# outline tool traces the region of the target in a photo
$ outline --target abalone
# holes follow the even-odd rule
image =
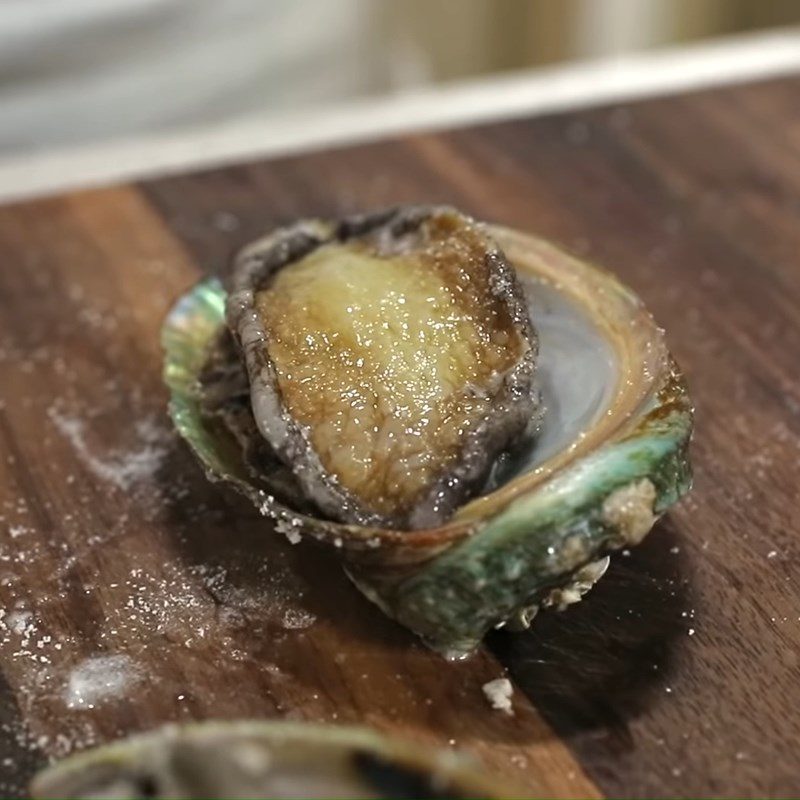
[[[32,782],[31,797],[43,800],[50,798],[117,798],[121,800],[152,798],[443,798],[506,798],[522,796],[503,779],[492,779],[479,764],[449,750],[415,746],[403,740],[356,727],[268,721],[233,721],[171,725],[72,756],[42,771]]]
[[[605,556],[639,543],[662,514],[691,488],[689,445],[694,415],[685,379],[668,350],[663,333],[636,295],[608,272],[581,261],[541,238],[496,226],[481,229],[515,273],[516,287],[502,297],[522,297],[528,316],[535,321],[538,344],[529,334],[520,339],[518,364],[533,361],[541,406],[525,365],[518,400],[530,418],[516,430],[537,430],[535,438],[518,433],[512,449],[493,449],[488,473],[436,521],[414,529],[412,514],[388,528],[382,514],[355,523],[322,510],[318,495],[305,489],[270,437],[252,435],[259,412],[252,413],[250,373],[227,357],[214,358],[209,352],[236,351],[236,343],[226,340],[225,303],[235,322],[244,307],[238,298],[232,312],[227,291],[214,279],[199,284],[178,301],[164,325],[165,378],[171,393],[170,412],[177,428],[203,463],[210,478],[226,480],[245,495],[271,520],[265,529],[285,534],[294,543],[311,536],[340,556],[348,575],[367,597],[441,653],[454,657],[469,653],[491,627],[524,628],[539,609],[561,609],[576,601],[602,574]],[[294,225],[292,243],[281,248],[295,264],[313,249],[309,243],[339,241],[336,224],[315,221]],[[289,262],[271,245],[287,239],[283,230],[243,252],[237,263],[258,271]],[[244,342],[253,329],[244,326],[239,334]],[[504,301],[513,316],[516,301]],[[248,291],[240,283],[233,292]]]

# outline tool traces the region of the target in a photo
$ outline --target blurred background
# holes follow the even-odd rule
[[[580,60],[602,59],[694,40],[800,23],[799,0],[223,0],[3,0],[0,4],[0,156],[20,153],[243,118],[279,116],[298,110],[328,106],[357,98],[383,96],[438,84]]]

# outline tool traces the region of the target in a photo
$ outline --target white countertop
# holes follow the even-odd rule
[[[254,118],[200,128],[188,128],[170,133],[38,153],[21,158],[0,158],[0,200],[5,202],[75,189],[188,171],[362,141],[405,132],[453,127],[495,119],[529,116],[760,79],[800,72],[800,30],[784,30],[731,38],[615,59],[542,69],[349,103],[341,106],[274,117]]]

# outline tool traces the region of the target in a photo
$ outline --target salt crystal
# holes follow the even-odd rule
[[[213,225],[219,230],[225,232],[231,232],[237,230],[240,226],[240,222],[237,216],[230,212],[224,211],[218,211],[213,218]]]
[[[31,634],[33,626],[31,624],[32,616],[29,611],[16,611],[8,614],[7,626],[10,630],[19,635]]]
[[[484,684],[482,687],[483,692],[493,708],[504,712],[510,715],[514,713],[511,701],[511,697],[513,693],[513,688],[511,682],[506,678],[498,678]]]
[[[293,630],[304,629],[312,626],[316,620],[316,616],[309,612],[297,609],[287,609],[283,615],[282,622],[283,628]]]
[[[51,407],[48,413],[59,432],[64,436],[87,467],[99,478],[115,485],[124,490],[155,475],[167,453],[167,447],[160,441],[162,433],[152,419],[137,420],[134,424],[134,429],[142,443],[139,447],[127,452],[114,451],[104,458],[98,456],[90,450],[85,438],[85,422],[77,417],[65,415],[55,407]]]
[[[289,542],[294,545],[298,544],[302,540],[302,536],[297,530],[292,528],[286,531],[285,535]]]
[[[138,668],[128,655],[91,656],[83,661],[71,672],[63,697],[66,706],[71,709],[92,708],[98,703],[113,697],[120,697],[127,688],[139,682],[141,675]]]
[[[275,528],[278,533],[283,533],[291,544],[296,545],[303,539],[300,533],[297,529],[297,525],[292,522],[288,522],[283,519],[279,519],[276,524]],[[261,513],[264,514],[268,513],[262,506]],[[267,502],[263,505],[268,507]]]

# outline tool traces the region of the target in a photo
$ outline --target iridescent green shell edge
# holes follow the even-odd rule
[[[170,393],[168,411],[176,430],[188,444],[205,468],[207,476],[212,481],[223,480],[233,482],[237,489],[256,500],[259,492],[250,484],[239,454],[204,424],[200,411],[198,379],[206,359],[210,343],[224,321],[225,291],[218,279],[212,278],[195,285],[176,302],[162,327],[161,342],[164,353],[163,379]]]

